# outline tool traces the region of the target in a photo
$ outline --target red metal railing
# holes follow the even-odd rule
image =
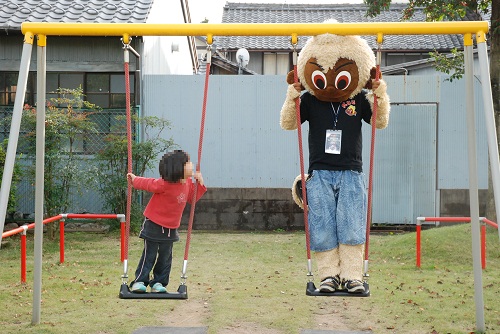
[[[431,222],[454,223],[459,223],[461,222],[470,223],[471,217],[417,217],[416,234],[416,265],[419,269],[421,266],[421,226],[422,222]],[[486,225],[489,225],[493,227],[498,229],[498,224],[484,217],[480,217],[481,229],[481,259],[482,269],[486,269]]]
[[[44,220],[43,221],[43,225],[54,222],[59,221],[60,263],[64,263],[64,232],[65,219],[120,219],[122,229],[121,246],[122,261],[123,261],[124,247],[123,228],[125,220],[125,214],[61,214]],[[18,234],[21,234],[21,281],[22,283],[26,282],[26,231],[35,227],[35,223],[31,223],[2,233],[2,238],[4,238]]]

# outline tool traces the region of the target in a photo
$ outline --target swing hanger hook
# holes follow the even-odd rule
[[[211,51],[213,42],[213,35],[211,34],[207,34],[206,42],[207,44],[207,50],[210,51]]]
[[[128,34],[124,34],[122,38],[119,39],[121,40],[123,45],[123,49],[128,49],[130,48],[130,44],[132,40],[132,36],[131,38]]]
[[[296,33],[292,33],[290,41],[292,45],[292,51],[295,52],[296,52],[296,50],[298,43],[298,37]]]
[[[377,46],[377,52],[380,53],[381,53],[382,46],[384,39],[384,37],[382,33],[378,33],[376,38]]]

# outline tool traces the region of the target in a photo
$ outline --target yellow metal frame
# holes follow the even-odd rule
[[[429,35],[460,34],[464,36],[467,91],[468,138],[471,223],[475,222],[472,229],[473,243],[474,287],[476,310],[476,328],[483,333],[485,328],[479,241],[479,212],[475,141],[475,135],[472,54],[473,36],[475,35],[478,49],[480,70],[483,81],[482,90],[488,137],[489,152],[497,216],[500,217],[500,161],[490,157],[499,157],[492,97],[491,86],[484,82],[489,78],[487,48],[485,41],[489,27],[487,21],[465,21],[463,22],[407,22],[337,23],[217,24],[172,24],[54,23],[42,23],[24,22],[20,28],[24,36],[24,43],[18,87],[14,109],[8,149],[3,178],[9,186],[0,188],[0,224],[3,224],[6,211],[6,199],[9,193],[22,111],[23,97],[25,93],[34,36],[38,37],[37,85],[40,89],[37,118],[37,144],[37,176],[43,175],[44,135],[43,129],[45,110],[43,99],[45,92],[46,66],[45,55],[48,36],[122,36],[124,44],[129,44],[132,36],[206,36],[208,45],[213,43],[213,36],[290,36],[294,52],[299,36],[311,36],[329,33],[340,35],[374,35],[379,45],[383,42],[384,35]],[[43,211],[43,177],[41,182],[37,182],[38,186],[35,195],[35,260],[33,298],[32,324],[39,324],[41,312],[41,268],[43,229],[42,215]],[[308,268],[311,273],[311,262],[308,258]],[[365,260],[365,274],[367,270],[367,260]]]
[[[42,23],[26,22],[22,24],[21,29],[23,34],[62,36],[124,36],[124,43],[131,36],[208,36],[209,44],[213,36],[292,36],[292,40],[296,40],[298,36],[309,36],[330,33],[341,35],[376,35],[379,42],[383,35],[456,34],[477,34],[484,42],[484,37],[489,29],[487,21],[464,21],[462,22],[386,22],[352,23],[278,23],[271,24],[259,23],[184,24],[163,24],[129,23],[120,24],[108,23]]]

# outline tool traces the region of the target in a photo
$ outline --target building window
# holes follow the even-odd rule
[[[290,70],[290,57],[288,53],[272,53],[266,52],[268,53],[264,53],[264,58],[263,75],[286,75]]]
[[[95,104],[104,109],[109,108],[125,108],[126,104],[124,74],[106,73],[60,73],[48,72],[46,76],[46,84],[47,100],[57,97],[56,92],[58,88],[76,89],[82,87],[84,95],[88,101]],[[12,106],[14,105],[17,88],[18,72],[0,72],[0,106]],[[36,72],[29,72],[24,104],[35,105],[36,99]],[[134,82],[134,75],[131,74],[130,79],[131,101],[131,105],[135,105]]]
[[[18,72],[0,72],[0,106],[12,106],[14,105],[17,88],[18,76]],[[24,103],[34,105],[34,98],[33,93],[35,89],[34,85],[35,81],[35,77],[33,73],[29,73],[28,78],[26,91]]]
[[[126,106],[126,98],[125,79],[124,74],[112,74],[90,73],[86,75],[86,92],[87,100],[103,108],[122,108]],[[131,100],[131,104],[134,105],[134,88],[133,75],[130,79]]]
[[[101,112],[89,115],[90,119],[96,124],[97,134],[88,135],[82,134],[72,147],[73,151],[85,154],[92,154],[103,148],[105,138],[118,125],[124,120],[117,120],[116,116],[125,115],[126,99],[125,79],[124,74],[112,73],[62,73],[48,72],[46,76],[46,99],[57,98],[56,92],[58,88],[75,89],[82,87],[86,100],[102,108]],[[17,88],[18,72],[0,72],[0,118],[8,117],[12,114]],[[24,103],[33,106],[36,102],[36,72],[29,72],[28,83]],[[131,105],[135,106],[134,81],[134,74],[130,74]],[[7,138],[10,127],[4,125],[0,130],[0,139]]]

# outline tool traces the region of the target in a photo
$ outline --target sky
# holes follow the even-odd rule
[[[313,0],[311,1],[305,0],[254,0],[242,1],[234,0],[188,0],[189,8],[191,16],[191,23],[199,23],[206,18],[209,20],[209,23],[221,23],[223,8],[226,2],[241,3],[275,3],[298,4],[323,4],[346,3],[363,3],[363,0]],[[400,0],[399,2],[404,2]]]

